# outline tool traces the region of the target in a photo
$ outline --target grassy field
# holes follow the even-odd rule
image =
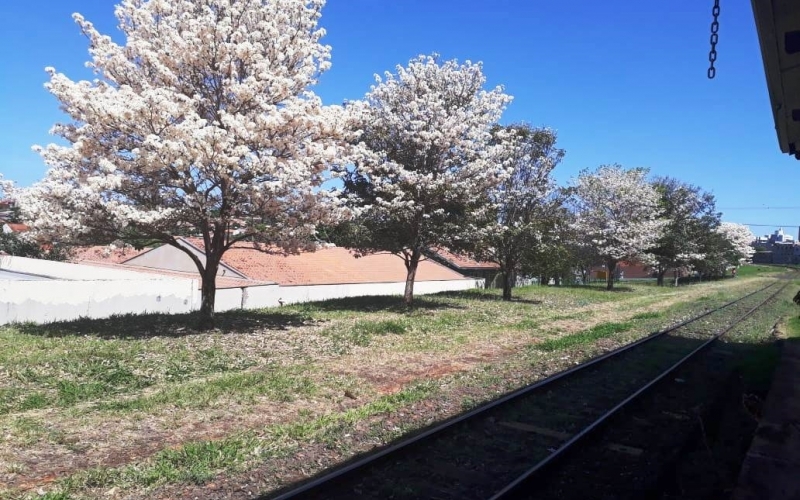
[[[750,264],[752,265],[742,265],[737,271],[737,275],[741,277],[764,276],[773,275],[786,272],[787,267],[768,265]]]
[[[503,302],[496,291],[477,290],[420,297],[414,311],[405,311],[396,297],[357,298],[219,315],[219,330],[211,333],[195,332],[192,317],[152,315],[45,325],[22,325],[0,328],[0,478],[0,498],[208,498],[221,491],[242,498],[284,485],[412,430],[467,409],[500,394],[766,284],[774,269],[741,269],[739,278],[678,288],[626,283],[611,293],[596,287],[532,287],[516,289],[514,302]]]

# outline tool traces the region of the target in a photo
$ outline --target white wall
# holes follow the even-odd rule
[[[197,288],[198,280],[180,279],[161,275],[94,266],[9,256],[1,256],[0,269],[49,277],[48,281],[16,281],[0,280],[0,324],[29,321],[39,323],[76,319],[80,317],[101,318],[116,314],[155,312],[160,313],[183,313],[191,311],[199,295]]]
[[[242,308],[242,298],[243,288],[226,288],[224,289],[217,289],[215,297],[215,310],[220,312]],[[196,307],[199,311],[201,302],[201,297],[198,297],[198,301]]]
[[[405,282],[390,282],[388,283],[368,283],[325,285],[308,285],[286,286],[269,285],[249,287],[245,289],[244,309],[253,309],[278,306],[280,301],[287,304],[318,301],[348,297],[375,295],[402,295],[405,287]],[[445,291],[463,290],[483,287],[484,279],[463,279],[459,280],[427,281],[415,282],[414,290],[416,295],[430,294]]]
[[[276,307],[280,305],[278,300],[281,296],[281,287],[275,283],[270,285],[254,286],[248,287],[244,289],[244,309],[255,309],[269,307]]]
[[[153,280],[158,281],[176,279],[170,277],[156,274],[136,272],[121,269],[53,261],[12,256],[0,256],[0,269],[44,276],[56,279],[77,280],[123,280],[127,279],[140,280]]]
[[[192,310],[197,285],[191,280],[165,280],[156,282],[147,280],[96,281],[92,280],[80,281],[55,280],[51,281],[0,281],[0,325],[15,322],[27,322],[44,323],[77,319],[81,317],[102,318],[116,314],[135,313],[185,313]]]
[[[197,273],[198,270],[193,260],[184,252],[170,245],[165,244],[141,254],[125,262],[126,265],[131,265],[158,269],[192,273]],[[244,276],[232,269],[224,263],[220,263],[217,276],[236,277],[244,278]],[[180,240],[183,244],[197,256],[204,265],[205,263],[205,254],[196,250],[196,249]]]
[[[16,257],[2,256],[0,260],[0,269],[47,276],[55,279],[44,281],[14,281],[0,280],[0,324],[31,321],[37,323],[71,320],[82,317],[101,318],[116,314],[135,313],[186,313],[200,308],[201,298],[197,280],[175,278],[140,272]],[[215,309],[219,311],[275,307],[281,303],[288,304],[369,295],[403,295],[405,282],[294,286],[265,285],[242,288],[217,289]],[[483,286],[483,279],[460,279],[440,281],[422,281],[415,283],[415,294],[421,295],[454,290],[464,290]]]

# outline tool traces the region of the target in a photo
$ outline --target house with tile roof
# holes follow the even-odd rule
[[[637,262],[622,261],[617,264],[615,271],[615,278],[623,280],[628,279],[648,279],[654,277],[654,271],[647,265]],[[591,279],[602,281],[606,279],[607,270],[605,265],[599,265],[592,268],[591,273]]]
[[[287,254],[277,249],[250,242],[237,242],[224,254],[218,270],[216,305],[217,310],[269,307],[285,304],[366,295],[401,295],[405,286],[406,270],[402,260],[392,254],[380,253],[357,257],[346,248],[331,246],[320,248],[316,251]],[[154,248],[140,250],[99,247],[83,248],[74,254],[73,261],[77,263],[119,267],[146,273],[159,273],[175,277],[195,278],[200,285],[197,268],[191,258],[182,250],[169,245],[162,245]],[[483,286],[483,280],[467,276],[432,260],[423,260],[416,273],[415,293],[422,294],[453,290],[461,290]],[[200,239],[183,238],[178,240],[183,247],[203,261],[205,257]]]
[[[441,247],[429,248],[425,253],[427,257],[446,266],[451,269],[463,275],[484,280],[486,286],[490,286],[496,282],[496,278],[500,275],[500,267],[497,263],[478,261],[462,254],[457,253]]]

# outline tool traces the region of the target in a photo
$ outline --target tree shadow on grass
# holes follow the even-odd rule
[[[502,295],[498,293],[493,293],[482,291],[462,290],[464,291],[452,291],[442,292],[436,295],[443,297],[461,299],[482,301],[501,302],[503,301]],[[542,303],[542,300],[520,298],[512,295],[512,299],[508,303],[517,303],[537,305]]]
[[[280,308],[226,311],[215,315],[217,332],[236,334],[264,330],[286,330],[297,327],[314,325],[319,322],[312,317],[314,312],[333,312],[337,311],[356,312],[393,312],[402,313],[423,310],[454,309],[466,309],[462,305],[424,298],[416,298],[412,308],[406,307],[398,296],[363,296],[297,304]],[[182,314],[133,314],[117,315],[101,319],[82,318],[71,321],[62,321],[45,324],[22,323],[13,326],[21,333],[47,337],[90,336],[105,339],[132,340],[157,337],[174,338],[203,333],[196,328],[199,322],[198,313]]]
[[[104,339],[133,340],[158,337],[169,338],[176,338],[203,332],[196,329],[200,317],[195,312],[187,314],[135,314],[117,315],[102,319],[81,318],[73,321],[64,321],[38,325],[31,323],[13,325],[21,333],[48,337],[91,336]],[[316,324],[314,320],[308,315],[292,311],[254,311],[230,311],[216,314],[217,332],[225,334],[230,333],[234,334],[245,333],[266,329],[271,330],[286,330],[290,328]]]
[[[395,296],[361,296],[359,297],[349,297],[337,299],[331,299],[323,301],[294,304],[288,307],[296,311],[312,313],[316,311],[333,312],[341,311],[354,312],[384,312],[403,313],[421,310],[466,309],[461,305],[444,301],[432,299],[427,297],[415,297],[413,306],[409,308],[403,302],[401,297]],[[446,292],[434,295],[433,297],[447,297]]]
[[[620,285],[616,286],[612,289],[608,291],[605,285],[599,286],[595,286],[590,284],[586,285],[580,284],[573,284],[571,285],[560,285],[560,288],[577,289],[589,290],[601,292],[609,292],[613,293],[617,292],[621,293],[634,292],[634,288],[630,286]]]

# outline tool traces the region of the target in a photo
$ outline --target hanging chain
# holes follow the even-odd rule
[[[718,20],[720,12],[720,0],[715,0],[714,6],[712,10],[713,20],[711,24],[711,29],[710,42],[711,48],[709,54],[709,59],[710,65],[708,69],[707,75],[709,79],[713,79],[716,74],[716,69],[714,65],[717,58],[716,46],[718,42],[719,21]]]

